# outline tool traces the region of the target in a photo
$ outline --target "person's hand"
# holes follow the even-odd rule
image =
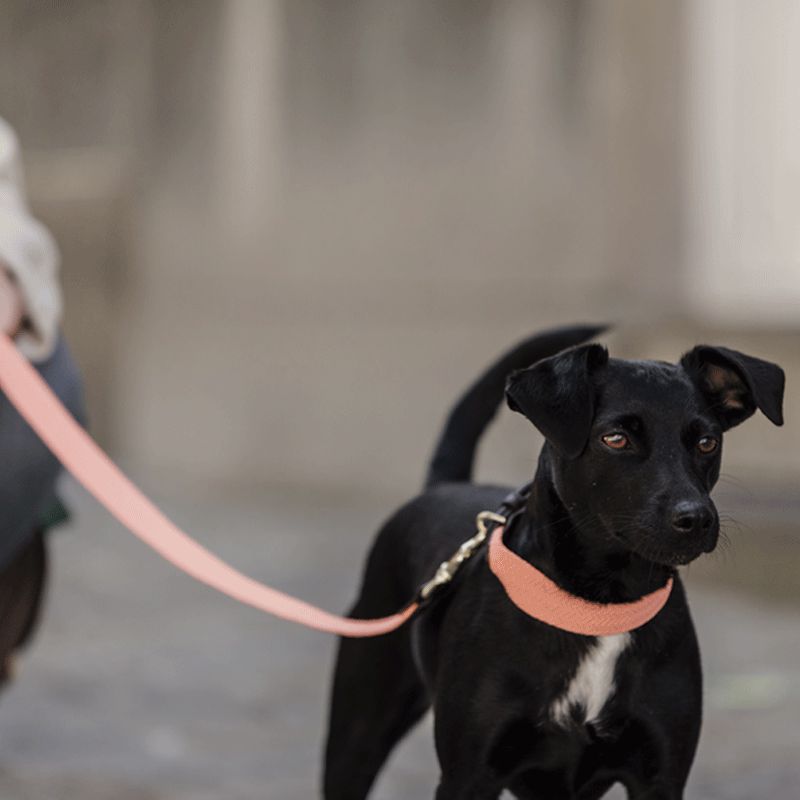
[[[13,337],[19,331],[24,315],[24,306],[22,296],[16,283],[7,271],[0,264],[0,331]]]

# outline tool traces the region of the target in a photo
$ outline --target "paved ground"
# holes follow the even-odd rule
[[[21,669],[17,683],[0,701],[0,799],[5,800],[168,800],[312,800],[315,796],[333,639],[263,617],[181,577],[123,531],[76,490],[70,491],[78,510],[77,525],[53,538],[54,566],[46,624]],[[687,578],[706,663],[708,694],[703,741],[688,796],[692,800],[752,800],[756,798],[800,798],[800,610],[788,591],[780,603],[734,588],[718,589],[696,570]],[[256,576],[335,610],[347,606],[360,567],[360,559],[387,503],[319,496],[304,504],[292,496],[193,499],[175,490],[160,498],[173,516],[217,552]],[[431,797],[436,773],[428,721],[406,742],[391,763],[375,795],[378,800],[404,800]],[[760,569],[746,548],[745,572]],[[747,530],[734,538],[733,554],[738,538],[753,545]],[[797,529],[782,532],[796,544]]]

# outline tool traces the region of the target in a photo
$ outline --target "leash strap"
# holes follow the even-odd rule
[[[195,541],[164,515],[115,465],[64,407],[41,376],[21,354],[8,336],[0,334],[0,386],[20,414],[65,467],[101,505],[143,542],[179,569],[197,580],[240,602],[283,619],[317,630],[347,637],[371,637],[391,632],[403,625],[417,611],[418,603],[414,601],[398,613],[380,619],[358,620],[335,615],[258,582],[237,571]]]

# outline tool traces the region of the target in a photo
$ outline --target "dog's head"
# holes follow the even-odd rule
[[[604,346],[590,344],[570,349],[510,375],[506,391],[509,407],[524,414],[546,437],[553,485],[560,500],[576,524],[600,531],[603,536],[648,560],[667,565],[684,564],[715,548],[719,533],[719,517],[709,494],[719,476],[723,432],[747,419],[759,408],[772,423],[781,426],[784,373],[777,365],[722,347],[698,346],[683,356],[677,365],[662,362],[610,359]]]

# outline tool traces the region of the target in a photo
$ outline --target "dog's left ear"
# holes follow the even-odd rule
[[[774,425],[783,425],[782,406],[785,382],[785,372],[777,365],[727,348],[702,345],[695,348],[683,356],[680,363],[706,398],[712,411],[718,416],[724,430],[734,427],[750,417],[758,407]]]
[[[593,370],[608,363],[608,351],[595,343],[572,348],[556,355],[542,360],[530,367],[511,374],[506,384],[506,398],[510,408],[525,415],[550,442],[568,458],[573,459],[580,455],[588,440],[594,416],[595,392],[592,377]]]

